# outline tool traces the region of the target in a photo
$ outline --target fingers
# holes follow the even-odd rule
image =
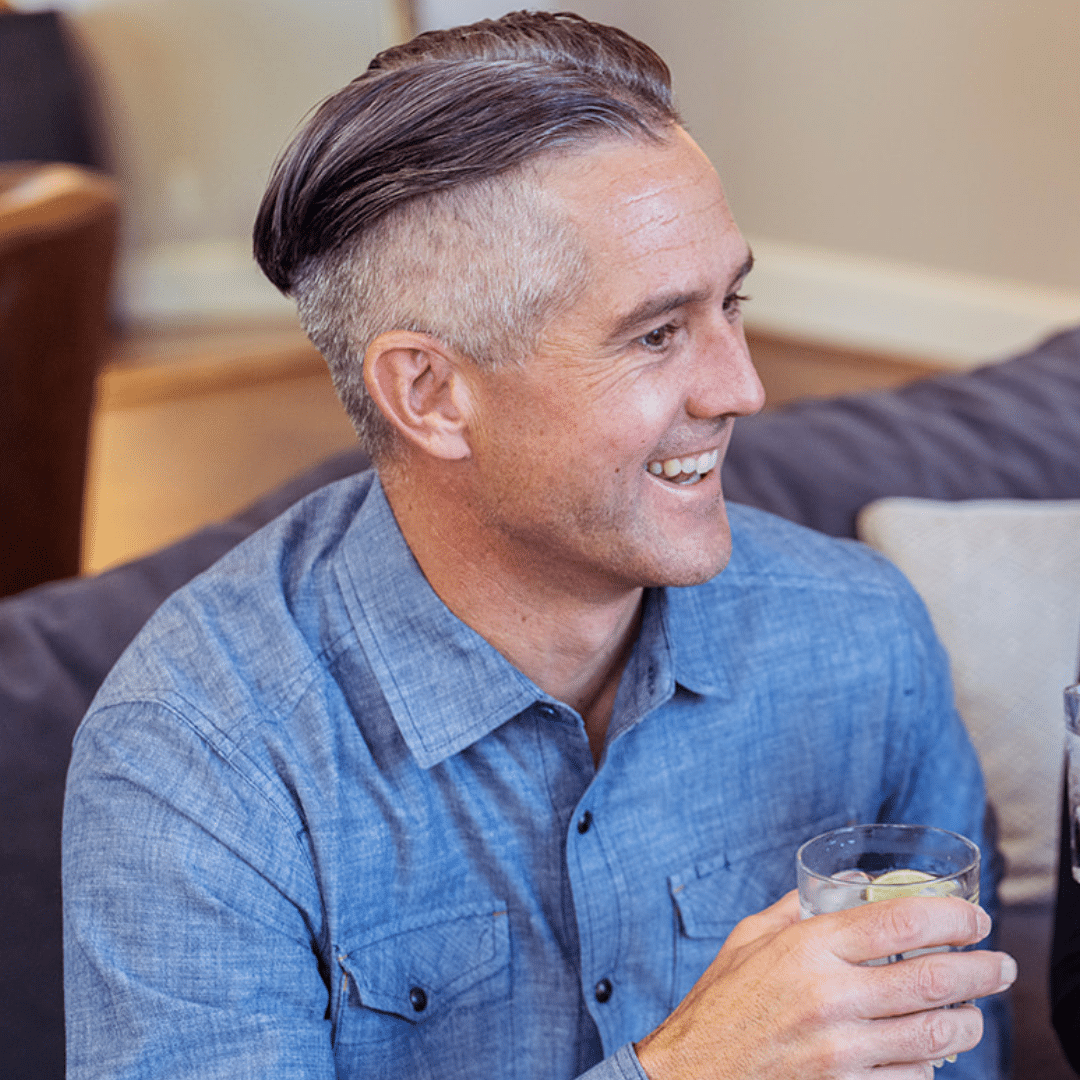
[[[980,1041],[983,1031],[982,1012],[975,1005],[964,1005],[949,1009],[939,1009],[908,1016],[882,1020],[876,1024],[878,1047],[882,1054],[881,1064],[923,1063],[940,1060],[972,1049]]]
[[[881,1080],[925,1080],[933,1075],[931,1063],[972,1048],[982,1035],[982,1013],[962,1002],[1002,990],[1015,976],[1015,962],[1003,954],[983,951],[927,953],[892,964],[871,965],[867,962],[913,951],[967,946],[986,936],[990,919],[975,906],[954,898],[904,898],[800,921],[794,891],[766,910],[739,923],[706,972],[665,1022],[636,1046],[645,1073],[656,1080],[678,1077],[797,1076],[881,1076]]]
[[[903,1017],[874,1021],[861,1041],[859,1034],[854,1037],[853,1057],[872,1065],[875,1077],[881,1071],[887,1076],[931,1076],[930,1064],[938,1064],[975,1047],[982,1038],[983,1022],[981,1011],[972,1004],[950,1009],[940,1009]],[[860,1041],[867,1042],[865,1047],[857,1046]]]
[[[851,963],[858,964],[924,949],[947,946],[959,948],[981,941],[990,932],[990,918],[981,908],[960,899],[920,897],[883,901],[864,905],[827,916],[819,916],[813,921],[822,927],[822,933],[834,933],[833,953]]]
[[[968,952],[935,953],[905,960],[894,964],[864,968],[863,987],[853,992],[862,1000],[862,1012],[869,1017],[899,1017],[925,1010],[934,1010],[1002,992],[1015,980],[1017,968],[1013,958],[1004,953],[977,950]]]
[[[867,1021],[850,1019],[824,1027],[805,1028],[799,1041],[799,1056],[789,1075],[821,1077],[893,1077],[900,1078],[933,1077],[932,1066],[951,1060],[976,1046],[983,1036],[982,1012],[972,1004],[952,1009],[939,1009],[907,1016]]]
[[[814,1042],[807,1060],[803,1062],[804,1074],[827,1076],[864,1076],[915,1077],[932,1076],[931,1065],[971,1049],[981,1040],[983,1029],[982,1014],[976,1006],[968,1005],[952,1009],[940,1009],[908,1016],[865,1022],[851,1021],[834,1027]]]

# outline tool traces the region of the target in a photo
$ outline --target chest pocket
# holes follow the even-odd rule
[[[513,1057],[510,1003],[510,939],[507,907],[494,900],[429,911],[408,917],[340,950],[337,959],[344,973],[335,1027],[335,1056],[340,1074],[349,1075],[351,1069],[371,1080],[428,1077],[453,1078],[479,1075],[474,1071],[481,1064],[481,1074],[510,1076]]]
[[[696,863],[682,873],[669,877],[668,884],[676,915],[674,983],[670,1008],[678,1004],[704,972],[738,922],[774,903],[796,885],[795,852],[802,842],[830,829],[851,823],[849,813],[838,813],[758,843]]]

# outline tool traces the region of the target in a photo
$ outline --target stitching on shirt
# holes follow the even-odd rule
[[[302,824],[280,806],[272,793],[272,783],[265,789],[252,781],[249,770],[257,775],[265,782],[271,779],[228,734],[209,719],[204,712],[179,693],[170,692],[169,696],[174,696],[194,713],[206,720],[208,727],[218,734],[229,749],[228,753],[212,739],[184,712],[164,696],[128,699],[112,703],[94,711],[93,716],[130,708],[155,708],[172,716],[190,730],[202,744],[256,794],[283,824],[292,841],[313,873],[315,869],[309,853],[299,841],[298,832],[303,830]],[[236,759],[240,759],[249,767],[247,771],[238,767]]]

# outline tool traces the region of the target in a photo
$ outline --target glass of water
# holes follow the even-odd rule
[[[974,903],[979,903],[980,855],[978,846],[959,834],[929,826],[882,824],[869,824],[837,829],[809,840],[798,849],[796,857],[800,911],[803,918],[846,909],[882,900],[913,896],[957,896]],[[885,964],[932,952],[949,951],[947,946],[909,951],[869,961],[871,965]],[[930,1063],[936,1067],[955,1060],[955,1054]]]
[[[1069,825],[1071,841],[1071,868],[1073,878],[1080,883],[1080,683],[1065,689],[1064,694],[1066,725],[1066,744],[1067,784],[1069,811]]]
[[[979,896],[980,853],[977,845],[961,835],[938,828],[916,825],[872,824],[836,829],[804,843],[796,855],[800,907],[803,918],[887,899],[914,896],[957,896],[978,904]]]

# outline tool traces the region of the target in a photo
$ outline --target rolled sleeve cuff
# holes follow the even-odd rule
[[[650,1080],[637,1059],[632,1043],[627,1043],[618,1049],[616,1053],[580,1076],[578,1080]]]

